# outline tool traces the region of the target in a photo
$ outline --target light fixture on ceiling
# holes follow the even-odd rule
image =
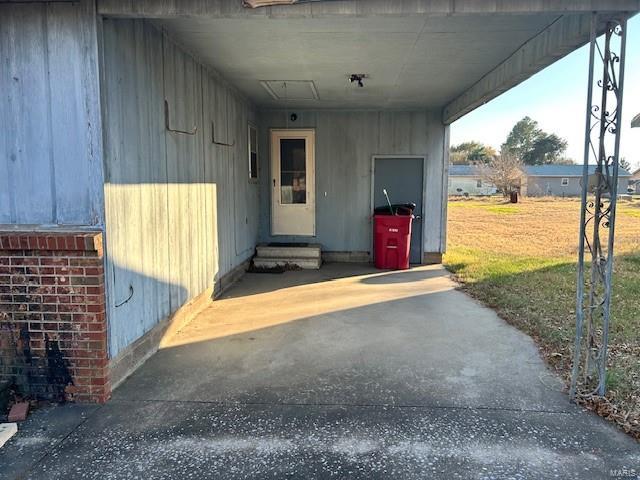
[[[349,82],[351,83],[355,83],[360,87],[364,87],[364,85],[363,80],[368,77],[366,74],[350,74],[349,78]]]

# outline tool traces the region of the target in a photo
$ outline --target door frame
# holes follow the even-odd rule
[[[270,232],[271,236],[285,236],[315,237],[317,233],[316,191],[316,163],[315,159],[316,139],[316,128],[269,128],[269,175],[268,182],[270,193],[269,192],[270,217],[269,221],[270,225]],[[274,171],[274,134],[285,135],[278,138],[287,138],[287,134],[291,134],[291,138],[296,138],[302,135],[310,137],[311,148],[307,153],[309,160],[310,167],[307,172],[307,184],[311,186],[311,192],[309,205],[313,215],[313,230],[311,234],[283,233],[274,233],[274,208],[275,204],[274,193],[272,182],[275,178]]]
[[[424,245],[426,222],[426,203],[427,169],[427,161],[428,157],[426,154],[422,155],[388,154],[374,154],[371,158],[371,175],[370,198],[370,209],[372,217],[375,206],[374,204],[375,192],[375,161],[378,159],[422,159],[422,166],[423,170],[422,181],[422,226],[420,252],[420,265],[424,264]],[[374,242],[373,228],[370,228],[371,233],[370,246],[370,252],[373,252]],[[370,224],[373,225],[373,219]]]

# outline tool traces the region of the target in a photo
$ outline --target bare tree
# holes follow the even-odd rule
[[[521,180],[524,174],[524,165],[522,161],[515,156],[507,153],[501,152],[499,156],[494,157],[487,165],[479,165],[480,170],[483,180],[494,185],[505,197],[509,196],[513,191],[518,191],[521,185]]]

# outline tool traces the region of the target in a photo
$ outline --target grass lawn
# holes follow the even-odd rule
[[[568,380],[575,330],[576,265],[579,221],[579,201],[568,199],[525,199],[517,204],[507,204],[501,198],[450,200],[448,214],[448,244],[444,264],[462,283],[464,290],[494,309],[507,321],[532,336],[540,347],[549,364]],[[587,405],[621,424],[629,432],[640,438],[640,201],[619,201],[616,229],[615,261],[614,272],[607,400]]]

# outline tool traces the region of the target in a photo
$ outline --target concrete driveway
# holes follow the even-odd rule
[[[559,380],[546,369],[532,340],[458,290],[441,267],[422,267],[403,272],[379,272],[367,266],[328,264],[319,271],[301,271],[282,274],[249,274],[180,332],[116,391],[106,406],[64,406],[37,411],[9,444],[0,450],[0,478],[170,478],[377,478],[508,479],[534,478],[593,479],[612,478],[622,468],[640,473],[640,446],[605,421],[569,403]]]

